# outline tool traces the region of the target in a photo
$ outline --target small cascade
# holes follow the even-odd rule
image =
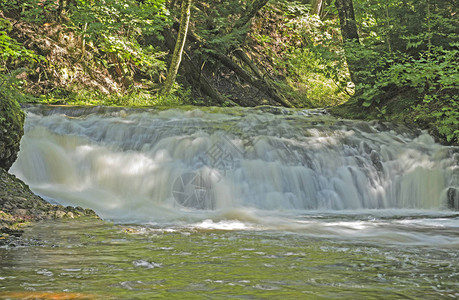
[[[427,133],[409,129],[404,126],[377,122],[360,122],[335,119],[323,111],[301,111],[271,108],[248,109],[170,110],[103,108],[55,108],[34,106],[28,108],[25,130],[18,159],[10,171],[29,184],[34,191],[50,201],[66,205],[89,207],[97,211],[102,217],[118,221],[133,220],[144,222],[186,218],[188,211],[197,214],[235,209],[272,211],[277,212],[315,210],[329,211],[394,208],[432,210],[457,209],[459,205],[459,148],[438,145]]]

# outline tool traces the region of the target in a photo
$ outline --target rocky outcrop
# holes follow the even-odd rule
[[[0,164],[0,168],[8,170],[17,158],[17,154],[19,150],[20,141],[23,134],[23,128],[25,115],[15,100],[9,97],[5,97],[0,92]]]
[[[64,218],[73,218],[83,216],[91,216],[96,217],[94,211],[88,209],[69,207],[65,207],[58,205],[52,205],[33,193],[25,183],[7,172],[16,159],[23,131],[25,115],[18,104],[13,98],[7,97],[0,92],[0,245],[8,242],[10,236],[19,236],[22,232],[21,228],[29,222],[47,219]]]
[[[459,210],[459,190],[455,188],[452,187],[448,189],[447,194],[447,205],[449,209],[455,210]]]
[[[97,217],[93,210],[76,207],[65,207],[58,205],[54,205],[47,202],[40,197],[32,193],[27,185],[13,175],[0,168],[0,244],[5,241],[8,236],[19,236],[22,232],[21,227],[29,222],[49,219],[66,218],[72,218],[84,216]]]

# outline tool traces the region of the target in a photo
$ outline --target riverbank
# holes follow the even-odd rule
[[[353,98],[344,104],[326,109],[333,115],[341,118],[368,121],[379,120],[377,121],[403,124],[410,128],[420,130],[426,130],[435,140],[438,143],[449,146],[459,146],[459,140],[455,137],[457,129],[450,125],[451,120],[439,117],[435,115],[436,108],[434,104],[415,107],[413,105],[414,101],[407,95],[400,95],[384,103],[384,109],[379,109],[376,107],[362,107],[357,98]]]
[[[44,220],[67,218],[70,219],[82,217],[89,217],[98,218],[94,211],[88,209],[84,209],[80,207],[66,207],[59,205],[54,205],[47,202],[40,197],[34,194],[24,182],[0,168],[0,246],[8,244],[15,245],[15,238],[22,235],[24,227],[29,225],[33,222]]]

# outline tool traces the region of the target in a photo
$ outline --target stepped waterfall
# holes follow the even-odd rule
[[[144,222],[169,221],[191,215],[239,210],[256,210],[282,213],[300,211],[340,211],[398,209],[438,210],[457,209],[459,199],[459,148],[439,145],[427,133],[388,123],[340,120],[332,117],[322,110],[290,110],[268,107],[249,109],[208,109],[178,110],[66,107],[46,107],[37,106],[29,108],[19,157],[11,171],[30,185],[33,190],[49,201],[65,205],[91,207],[103,218],[123,222]]]

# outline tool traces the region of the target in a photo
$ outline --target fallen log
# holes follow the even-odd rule
[[[187,78],[191,80],[193,84],[198,86],[202,93],[210,97],[210,104],[219,105],[230,105],[237,106],[238,104],[231,100],[225,97],[215,89],[212,86],[207,78],[203,76],[201,71],[192,60],[189,55],[185,52],[183,56],[182,64],[183,70]],[[175,39],[172,33],[169,29],[165,29],[163,32],[167,48],[172,51],[175,46]]]
[[[219,60],[221,63],[231,70],[249,84],[256,88],[263,93],[273,100],[277,104],[287,107],[294,107],[291,103],[286,100],[282,99],[277,93],[277,92],[265,79],[261,78],[254,78],[251,74],[234,62],[231,58],[216,51],[211,51],[210,53],[214,58]]]

